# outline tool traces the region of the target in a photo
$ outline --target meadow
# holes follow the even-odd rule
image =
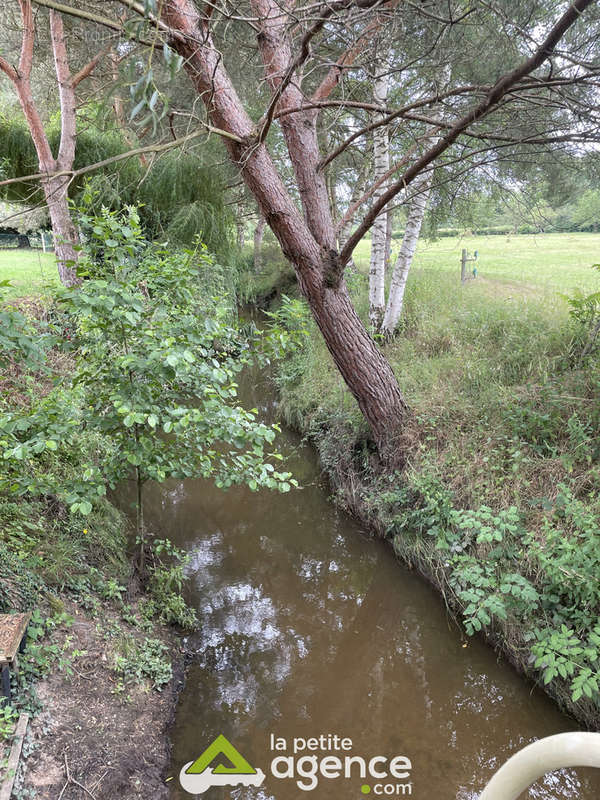
[[[8,280],[12,283],[7,295],[15,297],[46,294],[58,285],[58,277],[54,253],[44,253],[40,250],[34,249],[7,249],[0,251],[0,282]]]
[[[600,262],[600,234],[580,233],[530,235],[446,237],[435,240],[421,239],[413,264],[413,271],[438,271],[459,276],[461,251],[465,247],[471,256],[476,249],[479,255],[476,263],[470,262],[469,269],[476,265],[483,286],[488,280],[504,286],[503,294],[510,288],[521,289],[524,296],[533,292],[546,292],[570,295],[577,290],[590,293],[598,288],[600,280],[597,272],[592,269],[592,265]],[[9,294],[16,296],[45,293],[58,285],[58,278],[53,254],[36,250],[0,249],[0,280],[10,280],[13,287]],[[362,271],[369,266],[370,240],[365,238],[355,251],[355,261]],[[400,240],[394,240],[392,251],[394,256],[400,247]]]
[[[413,263],[413,269],[433,269],[460,275],[461,248],[466,248],[471,256],[476,249],[478,256],[477,262],[469,262],[469,268],[477,266],[479,276],[509,285],[520,284],[524,287],[569,294],[578,289],[588,293],[596,290],[600,284],[599,275],[590,267],[600,261],[600,234],[584,233],[552,233],[548,234],[495,236],[469,236],[441,238],[437,240],[421,240]],[[370,240],[364,239],[355,252],[355,261],[360,268],[368,266],[370,251]],[[392,252],[397,253],[401,240],[394,240]]]

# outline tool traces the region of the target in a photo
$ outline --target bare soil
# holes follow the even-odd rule
[[[35,800],[128,800],[141,797],[168,798],[167,770],[170,752],[168,731],[173,718],[178,694],[183,684],[182,656],[176,635],[164,628],[152,633],[168,645],[173,656],[173,679],[159,692],[148,685],[134,684],[127,688],[126,697],[115,693],[117,678],[110,665],[115,654],[111,652],[112,642],[98,633],[96,621],[88,618],[79,610],[68,609],[75,617],[74,623],[63,636],[72,636],[71,647],[86,653],[73,661],[73,673],[70,677],[63,671],[54,671],[35,688],[44,708],[30,723],[29,736],[37,746],[26,762],[24,788],[35,791]],[[120,621],[124,632],[137,634],[134,628]]]

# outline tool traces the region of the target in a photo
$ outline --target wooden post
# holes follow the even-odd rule
[[[466,280],[466,272],[467,254],[467,250],[462,248],[461,261],[461,283],[465,284]]]
[[[10,703],[11,699],[11,691],[10,672],[8,664],[3,664],[0,668],[0,685],[1,683],[0,693],[6,700],[7,703]]]
[[[0,800],[10,800],[20,758],[23,743],[29,718],[28,714],[22,713],[19,718],[16,728],[10,753],[6,767],[5,778],[0,786]]]

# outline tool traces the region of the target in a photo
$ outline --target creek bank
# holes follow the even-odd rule
[[[410,287],[406,301],[407,328],[396,341],[386,346],[386,354],[408,395],[411,411],[401,443],[408,464],[402,473],[385,471],[379,463],[365,425],[306,311],[307,343],[276,364],[274,375],[282,418],[314,444],[340,504],[391,545],[398,556],[440,590],[448,608],[469,634],[482,636],[521,673],[541,687],[563,710],[588,729],[600,728],[598,590],[596,565],[600,538],[600,509],[596,493],[600,452],[594,438],[595,420],[600,414],[598,365],[590,361],[584,371],[571,355],[577,329],[558,300],[549,310],[544,297],[528,299],[526,304],[482,284],[463,292],[437,273],[432,286],[426,274]],[[367,310],[364,276],[352,275],[356,305]]]
[[[348,436],[333,424],[330,428],[323,426],[320,432],[296,429],[310,440],[318,452],[321,463],[334,491],[333,498],[338,505],[356,518],[376,535],[388,541],[398,558],[408,567],[415,570],[441,593],[448,610],[459,629],[465,609],[452,584],[452,571],[448,566],[446,558],[428,542],[410,531],[390,534],[390,517],[373,507],[372,498],[392,476],[381,468],[374,456],[370,468],[366,470],[357,466],[344,443],[348,443]],[[558,705],[561,710],[571,716],[584,727],[590,730],[600,730],[600,713],[593,703],[575,703],[571,700],[567,682],[561,681],[545,686],[540,677],[540,669],[533,669],[526,633],[515,621],[505,625],[498,623],[483,628],[478,634],[521,674],[548,694]]]
[[[152,633],[170,652],[173,677],[157,691],[149,678],[126,686],[113,666],[122,657],[123,641],[143,647],[143,634],[113,611],[105,609],[101,623],[74,604],[67,604],[67,610],[74,620],[70,626],[57,629],[50,641],[65,651],[78,654],[61,669],[53,669],[36,685],[36,695],[43,709],[30,722],[27,746],[29,754],[18,784],[38,800],[55,800],[66,785],[63,796],[74,800],[92,795],[98,800],[131,799],[145,797],[168,798],[167,772],[170,756],[169,728],[173,719],[178,696],[183,684],[183,657],[178,639],[171,629],[157,625]],[[105,634],[111,629],[119,628],[119,634]]]
[[[169,729],[183,682],[183,655],[176,629],[167,624],[166,613],[183,613],[184,600],[159,584],[171,568],[156,562],[147,586],[140,593],[128,556],[131,526],[125,514],[102,496],[85,517],[49,490],[14,493],[4,470],[0,469],[0,613],[32,611],[27,646],[19,661],[19,673],[13,680],[11,707],[0,707],[0,780],[18,713],[25,711],[31,715],[14,791],[15,796],[50,800],[85,797],[106,798],[168,797],[167,772],[170,756]],[[81,412],[81,397],[56,385],[73,371],[73,354],[49,346],[44,363],[24,361],[9,351],[0,373],[0,414],[6,420],[23,418],[43,406],[46,398],[61,390],[61,411],[67,417],[77,419]],[[40,465],[23,458],[22,463],[31,480],[42,474],[54,486],[80,478],[92,454],[98,462],[113,455],[111,439],[80,426],[68,448],[50,448]],[[33,337],[55,311],[53,305],[21,298],[9,307],[17,328]]]

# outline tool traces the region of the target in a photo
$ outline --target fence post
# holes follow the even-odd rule
[[[466,273],[467,253],[467,249],[462,249],[461,260],[461,283],[465,284],[466,280]]]

